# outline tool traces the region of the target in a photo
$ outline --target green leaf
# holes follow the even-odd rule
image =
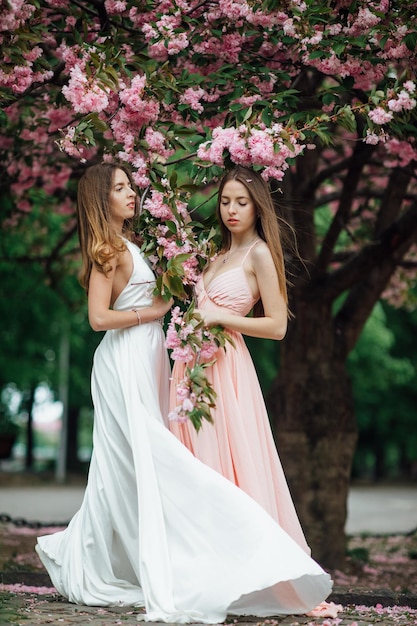
[[[184,288],[183,281],[177,276],[169,275],[166,271],[162,276],[162,283],[164,287],[167,287],[171,295],[183,299],[186,294]]]
[[[324,50],[315,50],[309,54],[309,57],[311,60],[330,57],[330,53]]]
[[[171,232],[175,234],[177,233],[177,227],[176,223],[171,220],[166,220],[165,223],[169,230]]]
[[[346,43],[344,42],[339,42],[335,41],[331,46],[336,55],[340,56],[341,55],[345,52],[346,47]]]
[[[416,31],[408,33],[405,37],[404,41],[407,47],[410,51],[414,51],[416,47],[417,43],[417,33]]]

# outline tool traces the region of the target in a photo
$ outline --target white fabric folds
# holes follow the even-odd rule
[[[92,394],[95,413],[93,454],[83,503],[65,530],[52,535],[39,537],[36,549],[57,590],[70,601],[81,605],[100,606],[122,605],[145,607],[144,620],[172,623],[220,623],[229,615],[252,615],[264,617],[276,614],[306,613],[329,596],[332,586],[330,576],[296,544],[264,510],[240,489],[196,459],[168,430],[163,418],[168,411],[169,364],[164,344],[163,329],[157,321],[118,331],[108,331],[96,351],[92,375]],[[122,310],[151,304],[153,274],[135,245],[128,243],[134,263],[131,280],[114,305]]]

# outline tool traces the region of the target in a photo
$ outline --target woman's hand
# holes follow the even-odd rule
[[[215,311],[207,311],[198,309],[194,309],[194,314],[199,316],[203,320],[204,326],[209,327],[215,326],[221,324],[218,313]]]
[[[160,296],[156,296],[151,307],[152,310],[155,314],[155,319],[165,316],[172,306],[175,301],[171,298],[167,301]]]

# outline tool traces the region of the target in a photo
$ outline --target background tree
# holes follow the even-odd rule
[[[60,371],[59,363],[61,338],[64,330],[69,333],[70,348],[69,413],[69,430],[68,469],[75,469],[80,465],[77,456],[77,424],[80,410],[91,405],[88,371],[93,350],[99,338],[88,326],[85,298],[76,278],[76,269],[78,265],[78,248],[74,256],[74,242],[67,243],[73,236],[75,223],[73,215],[61,215],[46,211],[41,194],[24,221],[18,221],[0,241],[0,269],[2,276],[2,297],[0,301],[0,315],[2,322],[0,333],[0,390],[12,383],[21,392],[22,400],[19,410],[27,415],[27,425],[24,438],[26,446],[25,468],[31,470],[34,466],[33,448],[36,443],[33,430],[33,411],[36,388],[44,383],[58,394]],[[8,197],[3,194],[3,206],[7,205]]]
[[[33,208],[34,190],[41,187],[48,198],[44,211],[63,215],[74,210],[65,189],[82,164],[114,155],[133,166],[135,182],[146,192],[145,211],[169,205],[174,214],[164,233],[175,231],[178,251],[185,252],[177,206],[192,188],[214,180],[229,163],[252,164],[282,189],[281,212],[296,232],[300,258],[288,256],[291,282],[291,307],[295,317],[282,347],[280,372],[269,396],[269,405],[288,479],[314,555],[326,565],[338,565],[344,554],[344,524],[351,462],[357,436],[351,389],[346,362],[373,307],[390,284],[390,298],[399,305],[407,295],[417,230],[415,170],[415,92],[416,2],[283,0],[253,3],[242,0],[155,2],[123,0],[85,1],[41,0],[2,5],[1,23],[4,60],[0,74],[4,110],[1,146],[2,181],[14,196],[14,205],[2,209],[4,228],[24,222]],[[186,158],[188,179],[178,184],[173,170]],[[166,292],[180,284],[171,278],[158,284]],[[161,243],[161,257],[173,250]],[[65,256],[65,245],[57,253]]]
[[[379,481],[390,479],[415,479],[417,466],[417,441],[415,408],[417,399],[416,383],[417,377],[416,357],[412,339],[416,331],[416,313],[403,310],[396,310],[388,305],[379,303],[368,320],[356,346],[348,360],[348,366],[353,385],[355,410],[358,426],[358,444],[356,449],[353,467],[353,475]]]

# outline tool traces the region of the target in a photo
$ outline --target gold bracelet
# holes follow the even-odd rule
[[[141,325],[141,317],[139,313],[138,309],[134,308],[136,309],[132,309],[136,314],[138,322],[138,325]]]

